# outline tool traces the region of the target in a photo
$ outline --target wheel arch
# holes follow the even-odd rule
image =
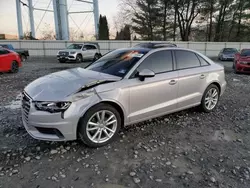
[[[77,53],[78,56],[79,54],[82,58],[84,56],[80,53]]]
[[[123,108],[122,109],[121,105],[116,102],[108,100],[103,100],[105,101],[101,101],[97,103],[95,103],[95,104],[91,106],[85,111],[84,112],[81,117],[78,121],[76,131],[76,136],[78,137],[79,124],[81,120],[89,110],[97,105],[102,104],[107,104],[115,108],[118,112],[120,115],[122,124],[121,122],[121,128],[124,128],[125,126],[124,127],[125,123],[125,112]]]
[[[212,82],[208,85],[206,89],[210,86],[212,85],[216,85],[217,86],[219,90],[219,94],[221,94],[221,86],[219,82],[215,81]]]

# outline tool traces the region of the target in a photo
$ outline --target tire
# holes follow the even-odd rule
[[[83,143],[88,146],[93,148],[100,147],[104,146],[112,142],[118,135],[119,131],[121,127],[121,117],[119,113],[113,106],[106,104],[97,104],[97,105],[89,109],[85,114],[80,120],[78,126],[78,136]],[[99,113],[100,120],[102,120],[103,113],[105,110],[104,120],[109,122],[109,123],[113,122],[114,123],[106,126],[104,125],[106,124],[101,125],[97,124],[98,122],[97,113]],[[109,120],[111,116],[115,116],[113,118]],[[103,121],[98,121],[101,122]]]
[[[19,70],[19,66],[17,62],[15,61],[13,61],[11,65],[11,69],[10,72],[13,73],[17,73]]]
[[[92,61],[93,62],[97,61],[100,57],[100,55],[99,54],[95,54],[95,55]]]
[[[235,74],[239,74],[239,73],[236,68],[235,63],[234,63],[232,68],[233,68]]]
[[[202,98],[200,107],[202,111],[208,113],[214,110],[218,104],[220,96],[220,91],[218,87],[214,84],[211,84],[205,91]],[[216,92],[216,96],[214,96],[215,94],[215,90]],[[212,101],[211,100],[213,99],[211,98],[215,99]],[[211,104],[210,108],[209,105],[209,104]],[[208,102],[209,101],[211,101],[212,102]],[[213,95],[214,97],[212,97]]]
[[[22,53],[20,57],[22,62],[26,62],[27,60],[27,56],[23,54]]]
[[[63,60],[59,60],[59,63],[65,63],[67,61]]]
[[[76,62],[79,63],[83,62],[83,59],[81,55],[79,53],[76,57]]]

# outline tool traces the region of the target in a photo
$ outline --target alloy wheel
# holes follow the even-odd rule
[[[219,94],[216,88],[212,88],[210,89],[209,89],[205,97],[205,107],[209,110],[210,110],[214,109],[218,102],[219,96]]]
[[[110,111],[106,110],[103,110],[96,112],[89,120],[86,127],[86,129],[87,135],[90,140],[95,143],[102,143],[106,142],[113,137],[117,129],[117,119],[114,113]]]

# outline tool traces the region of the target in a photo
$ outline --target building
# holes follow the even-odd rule
[[[17,40],[18,38],[18,36],[16,35],[4,34],[0,34],[0,40]]]

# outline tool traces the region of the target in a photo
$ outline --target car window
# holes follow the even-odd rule
[[[189,51],[181,50],[175,50],[176,61],[177,65],[177,69],[184,69],[198,67],[200,66],[200,62],[196,55],[195,54],[195,53]]]
[[[79,44],[73,44],[69,46],[68,45],[67,49],[75,49],[80,50],[81,49],[83,45]]]
[[[109,53],[101,58],[95,62],[89,65],[89,66],[85,69],[99,72],[122,77],[124,77],[131,69],[148,51],[138,51],[132,50],[128,49],[130,50],[116,50]]]
[[[206,60],[201,57],[202,56],[197,55],[198,58],[200,62],[201,66],[206,66],[210,64],[206,61]]]
[[[138,72],[144,69],[149,69],[153,71],[157,74],[157,73],[161,73],[174,70],[173,69],[173,65],[172,54],[170,50],[162,50],[164,51],[159,51],[152,54],[148,57],[141,63],[137,69]]]
[[[241,56],[250,56],[250,49],[246,49],[244,50],[241,51]]]
[[[237,49],[233,48],[226,48],[222,51],[225,53],[237,53]]]
[[[84,45],[84,49],[85,48],[88,50],[96,49],[96,47],[95,49],[93,45]]]
[[[1,44],[0,46],[4,48],[9,49],[9,46],[7,45],[3,45]]]
[[[9,53],[10,52],[4,49],[0,49],[0,55],[4,55]]]
[[[97,49],[96,46],[92,45],[90,45],[90,48],[93,49]]]

